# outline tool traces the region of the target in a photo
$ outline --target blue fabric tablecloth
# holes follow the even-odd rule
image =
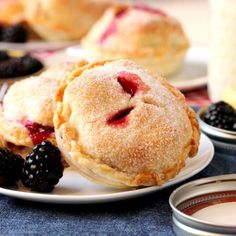
[[[174,189],[183,183],[173,187],[142,197],[130,200],[123,201],[104,204],[90,205],[57,205],[23,201],[0,195],[0,235],[91,235],[174,235],[172,228],[171,209],[168,203],[169,196]],[[210,165],[198,174],[184,182],[199,178],[224,174],[236,173],[236,156],[234,153],[228,154],[216,151],[214,158]]]

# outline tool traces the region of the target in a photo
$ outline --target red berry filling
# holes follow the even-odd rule
[[[128,121],[128,116],[131,111],[134,108],[132,107],[130,108],[124,109],[119,111],[116,113],[109,116],[107,120],[107,124],[111,126],[116,126],[124,128],[126,125],[127,127]]]
[[[138,3],[134,5],[134,8],[138,10],[142,10],[147,12],[159,15],[163,17],[166,17],[167,16],[166,13],[165,13],[162,11],[158,9],[149,7],[149,6],[141,4],[142,3]]]
[[[123,71],[119,73],[118,77],[118,81],[122,87],[125,92],[131,95],[132,98],[139,90],[145,90],[147,88],[145,84],[142,81],[138,75],[128,72]]]
[[[99,43],[103,43],[108,37],[116,32],[117,28],[117,21],[125,15],[126,11],[127,10],[123,10],[119,12],[115,15],[115,16],[111,23],[110,24],[102,35],[99,40]]]
[[[34,145],[38,144],[50,137],[50,135],[54,132],[54,128],[49,126],[44,126],[35,122],[33,122],[29,120],[25,120],[23,123],[25,127],[26,127],[29,132],[29,134]]]
[[[118,20],[122,18],[126,13],[126,10],[128,9],[124,9],[120,11],[115,15],[115,16],[113,20],[112,20],[110,24],[107,28],[103,33],[99,40],[99,43],[103,43],[108,37],[116,32],[117,28],[117,24]],[[159,15],[163,17],[165,17],[167,16],[165,12],[164,12],[159,9],[149,7],[149,6],[138,3],[133,5],[134,9],[145,11],[150,13]]]

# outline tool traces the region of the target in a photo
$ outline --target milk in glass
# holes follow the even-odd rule
[[[210,97],[213,102],[224,100],[232,105],[236,108],[236,0],[210,0],[211,12],[211,29],[210,52],[210,59],[208,69],[208,89]]]

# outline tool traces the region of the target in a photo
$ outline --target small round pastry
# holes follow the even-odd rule
[[[9,89],[4,97],[3,102],[0,107],[0,134],[8,144],[16,149],[18,148],[13,146],[20,146],[32,148],[35,145],[49,138],[55,144],[55,140],[53,122],[53,99],[54,93],[61,79],[76,63],[69,62],[63,64],[57,65],[47,70],[38,76],[31,77],[14,83]]]
[[[26,20],[33,29],[43,38],[50,41],[63,41],[78,40],[87,33],[89,29],[94,23],[103,13],[107,7],[111,6],[114,0],[81,0],[77,1],[73,0],[22,0],[24,5],[25,12],[25,16]]]
[[[110,185],[116,187],[143,186],[159,185],[176,176],[183,167],[188,156],[192,157],[197,153],[200,133],[194,112],[188,106],[183,95],[160,76],[153,76],[133,62],[126,60],[118,60],[110,62],[95,62],[79,67],[67,75],[61,82],[56,93],[55,100],[54,125],[57,144],[67,162],[76,168],[78,172],[91,180],[101,184]]]
[[[130,59],[138,63],[145,68],[153,72],[166,76],[170,75],[177,71],[181,64],[185,54],[189,46],[189,44],[179,22],[162,11],[138,4],[131,6],[114,7],[107,10],[102,17],[91,29],[82,41],[84,46],[92,57],[100,59]]]
[[[21,0],[2,0],[4,1],[0,1],[0,23],[6,24],[9,25],[18,23],[24,20],[24,14],[23,7],[21,3]]]

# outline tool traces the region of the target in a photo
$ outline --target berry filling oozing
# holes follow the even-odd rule
[[[138,75],[128,72],[123,71],[118,74],[118,79],[117,79],[120,84],[125,92],[131,95],[132,98],[139,90],[145,90],[146,86],[145,85],[142,81]]]
[[[140,4],[142,3],[138,3],[134,5],[134,9],[145,11],[153,14],[159,15],[163,17],[166,17],[167,16],[165,12],[161,11],[161,10],[156,8],[152,8],[146,5]]]
[[[130,108],[124,109],[119,111],[116,113],[109,116],[107,120],[107,124],[111,126],[119,127],[123,128],[127,126],[128,122],[128,116],[131,111],[134,108],[132,107]]]
[[[54,128],[49,126],[44,126],[35,122],[29,121],[31,120],[27,120],[23,122],[24,126],[26,127],[29,132],[29,134],[34,145],[38,144],[45,140],[49,138],[54,131]]]
[[[117,21],[125,15],[126,11],[127,10],[123,10],[119,12],[115,15],[115,16],[113,20],[112,20],[110,24],[102,35],[99,40],[99,43],[103,43],[108,37],[116,32],[117,28]]]

